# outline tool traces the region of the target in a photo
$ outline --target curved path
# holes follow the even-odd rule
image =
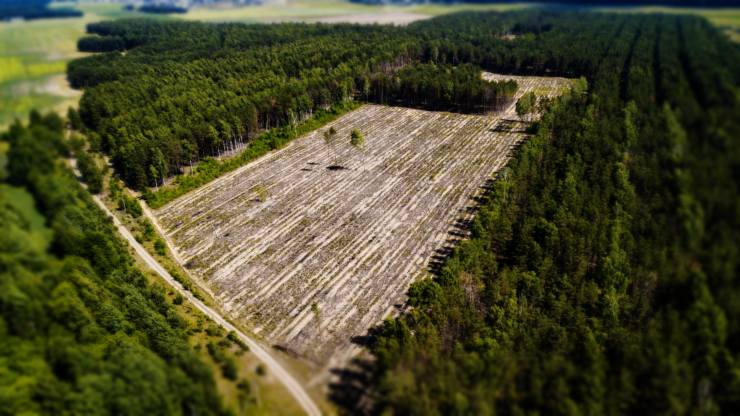
[[[261,345],[224,319],[220,314],[195,297],[178,282],[139,244],[131,233],[95,194],[92,198],[100,208],[113,219],[114,224],[122,237],[126,240],[145,263],[200,311],[228,331],[234,331],[242,342],[248,345],[249,349],[258,359],[262,361],[275,377],[282,382],[287,389],[309,416],[320,416],[321,412],[318,407],[296,379],[283,368]]]

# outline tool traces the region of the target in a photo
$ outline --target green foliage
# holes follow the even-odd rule
[[[536,24],[549,26],[546,36],[511,40],[508,47],[482,41],[487,16],[459,15],[428,22],[443,31],[455,26],[444,46],[507,69],[509,53],[526,46],[529,50],[518,58],[551,73],[566,68],[589,79],[590,91],[581,86],[550,104],[535,132],[497,179],[473,223],[471,239],[459,244],[436,278],[413,284],[408,293],[411,311],[376,328],[371,348],[377,362],[374,384],[379,414],[601,414],[732,413],[739,403],[740,340],[740,288],[737,283],[739,233],[740,199],[732,168],[740,163],[740,151],[731,138],[740,137],[738,92],[740,52],[703,20],[685,17],[559,14],[541,14]],[[544,47],[555,57],[549,62],[540,59]]]
[[[323,139],[326,145],[331,147],[334,143],[336,138],[336,134],[337,134],[336,130],[333,126],[328,129],[328,130],[324,131],[323,135]]]
[[[173,299],[173,304],[176,305],[180,305],[183,303],[184,299],[182,295],[178,293]]]
[[[155,230],[151,222],[147,219],[143,217],[138,219],[140,224],[141,224],[142,230],[143,228],[142,233],[145,239],[148,241],[152,240],[155,236]]]
[[[87,184],[89,193],[98,194],[102,191],[103,183],[103,173],[93,157],[87,152],[83,150],[77,152],[77,166],[82,176],[83,181]]]
[[[235,344],[239,346],[242,351],[249,351],[249,347],[240,339],[234,331],[230,331],[227,335],[227,339]]]
[[[181,284],[184,289],[192,293],[196,298],[200,300],[204,300],[202,296],[195,288],[192,282],[188,278],[181,275],[178,271],[173,268],[167,268],[168,273],[172,276],[174,280]]]
[[[213,343],[212,341],[207,344],[207,349],[209,354],[220,367],[223,375],[226,378],[233,381],[237,380],[238,376],[238,370],[235,361],[223,351],[223,347]]]
[[[2,138],[11,144],[8,154],[13,186],[0,185],[0,361],[0,414],[225,414],[210,369],[190,348],[182,319],[164,300],[163,288],[151,284],[135,266],[124,243],[119,240],[110,220],[94,203],[60,159],[63,155],[56,144],[61,140],[61,131],[50,128],[46,117],[34,115],[28,128],[16,124]]]
[[[554,101],[486,198],[472,227],[472,237],[458,246],[436,278],[414,284],[409,291],[410,311],[376,329],[371,347],[377,366],[374,376],[378,412],[401,414],[584,414],[727,413],[740,406],[740,328],[737,275],[740,220],[737,181],[739,122],[740,51],[704,20],[688,16],[607,14],[574,12],[529,11],[509,13],[462,13],[400,27],[299,25],[247,26],[132,21],[91,25],[91,33],[123,40],[128,53],[102,53],[70,63],[68,77],[75,86],[86,87],[79,115],[129,185],[144,189],[200,159],[194,176],[179,176],[173,185],[145,196],[155,208],[331,120],[341,109],[354,108],[356,99],[439,110],[478,111],[508,103],[516,87],[510,83],[486,84],[479,76],[479,68],[496,72],[579,77],[572,92]],[[46,151],[20,135],[13,138],[24,145],[9,152],[8,178],[16,182],[48,173],[51,164],[33,162]],[[54,316],[69,317],[68,328],[84,327],[91,318],[74,302],[57,302]],[[104,236],[94,235],[84,248],[95,247],[100,269],[114,268]],[[51,180],[38,186],[53,195],[45,204],[58,207],[65,199]],[[211,158],[235,148],[234,143],[248,144],[240,156],[221,162]],[[59,227],[61,245],[72,251],[76,230]],[[530,94],[517,105],[522,117],[540,108]],[[16,316],[33,316],[34,310],[20,309]],[[70,298],[73,292],[65,286],[57,293]],[[113,315],[107,322],[114,328],[119,321]]]
[[[85,88],[78,115],[100,141],[102,150],[109,154],[120,176],[133,188],[158,187],[167,176],[181,174],[181,168],[199,160],[197,179],[183,177],[175,188],[148,194],[152,205],[157,206],[171,199],[168,195],[179,195],[245,162],[278,148],[291,139],[314,129],[342,112],[355,107],[354,99],[432,109],[478,112],[504,108],[518,88],[515,81],[491,82],[481,79],[480,67],[469,63],[446,62],[446,56],[435,56],[441,62],[425,63],[422,38],[412,31],[399,28],[350,25],[321,26],[288,24],[259,27],[233,24],[205,25],[198,23],[140,21],[129,20],[88,25],[88,30],[98,36],[81,38],[79,46],[91,51],[126,50],[126,54],[104,53],[73,61],[68,67],[68,76],[73,86]],[[240,148],[244,143],[248,147],[236,160],[220,163],[209,159]],[[151,74],[153,64],[160,75]],[[255,139],[259,131],[267,131]]]
[[[521,96],[516,104],[516,112],[519,117],[522,118],[535,111],[535,107],[537,102],[537,97],[533,92],[529,92]]]
[[[143,212],[141,206],[136,198],[129,196],[123,192],[119,192],[117,207],[118,210],[123,211],[129,214],[134,218],[138,218],[142,216]]]
[[[221,327],[214,324],[209,324],[205,331],[208,336],[215,337],[219,337],[223,336],[223,330]]]
[[[155,251],[158,255],[163,256],[166,254],[166,245],[164,241],[162,239],[158,238],[159,239],[156,239],[154,243],[154,247]]]
[[[356,129],[351,130],[350,139],[350,143],[352,146],[360,148],[364,146],[364,137],[360,131]]]

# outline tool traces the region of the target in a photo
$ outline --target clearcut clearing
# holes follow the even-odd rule
[[[373,105],[364,106],[266,156],[181,197],[154,212],[187,268],[208,287],[226,312],[269,343],[280,346],[321,367],[343,365],[356,349],[350,340],[392,313],[396,305],[403,304],[408,285],[425,274],[436,255],[466,234],[458,225],[471,217],[475,198],[511,157],[513,149],[526,137],[512,105],[496,115],[466,115]],[[517,97],[528,91],[550,96],[558,95],[571,84],[564,78],[508,77],[520,82]],[[365,138],[364,148],[350,146],[350,131],[357,128]],[[337,132],[335,146],[326,145],[322,134],[332,126]],[[489,79],[505,78],[491,74],[483,74]]]

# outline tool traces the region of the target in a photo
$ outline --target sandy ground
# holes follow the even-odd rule
[[[350,340],[380,322],[404,302],[409,283],[424,276],[437,255],[467,233],[455,224],[471,217],[475,198],[511,157],[513,149],[525,138],[511,103],[500,115],[465,115],[372,105],[367,105],[296,141],[282,150],[274,152],[164,206],[154,213],[186,266],[208,284],[225,311],[271,343],[279,346],[320,367],[342,366],[358,349]],[[520,94],[530,90],[559,93],[569,81],[556,78],[521,78]],[[350,130],[359,129],[365,137],[364,150],[349,145]],[[331,125],[338,131],[336,146],[327,146],[321,136]],[[267,199],[261,200],[257,188],[266,189]],[[331,170],[332,164],[343,168]]]

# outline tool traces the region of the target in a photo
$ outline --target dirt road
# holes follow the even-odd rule
[[[201,312],[228,331],[234,331],[243,342],[248,345],[251,352],[264,363],[266,367],[287,389],[308,415],[315,416],[321,415],[320,410],[300,384],[257,342],[249,337],[224,319],[220,314],[196,298],[169,274],[136,240],[133,236],[108,209],[98,196],[93,196],[94,201],[107,215],[111,216],[116,227],[120,234],[133,248],[138,256],[151,268]]]

